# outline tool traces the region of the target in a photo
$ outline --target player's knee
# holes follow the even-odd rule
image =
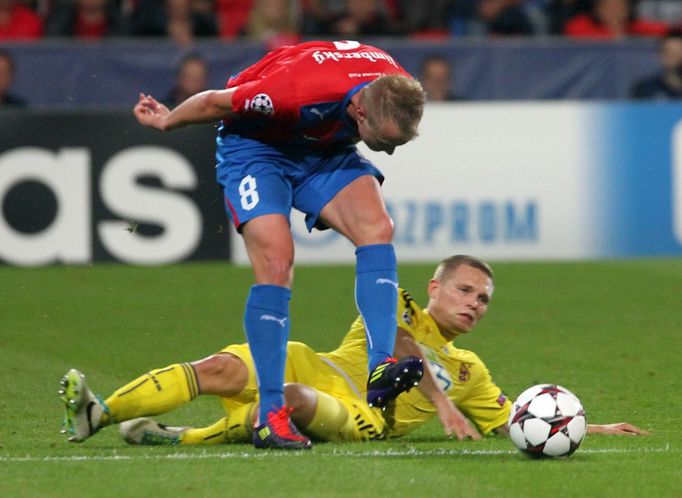
[[[197,380],[203,385],[212,384],[224,376],[228,368],[228,359],[223,355],[213,355],[193,364],[197,376]]]
[[[383,219],[377,224],[377,232],[376,236],[378,240],[376,242],[384,243],[388,243],[392,241],[394,233],[394,222],[390,216],[387,215],[381,218]]]
[[[240,392],[247,380],[248,374],[246,367],[241,359],[231,354],[215,354],[192,364],[195,370],[201,394],[229,395]]]
[[[285,254],[275,253],[266,259],[266,270],[273,284],[285,286],[289,285],[292,278],[293,266],[293,255],[289,256]]]
[[[394,223],[390,216],[386,214],[382,214],[362,224],[358,232],[357,240],[355,241],[357,246],[372,244],[380,244],[389,243],[392,241],[394,232]]]
[[[293,253],[288,251],[280,251],[274,250],[272,251],[266,251],[262,253],[257,257],[252,257],[252,265],[255,275],[257,283],[262,284],[269,284],[290,287],[293,279],[293,268],[294,260]]]

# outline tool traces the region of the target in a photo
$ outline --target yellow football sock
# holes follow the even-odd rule
[[[251,442],[253,434],[254,415],[258,407],[258,403],[253,402],[239,407],[230,411],[229,416],[227,417],[225,441],[236,443]]]
[[[325,441],[331,441],[354,440],[354,425],[348,411],[343,404],[336,399],[324,393],[317,391],[317,407],[312,421],[305,427],[298,427],[298,429],[316,440]]]
[[[226,442],[226,428],[228,421],[228,417],[224,417],[208,427],[200,428],[190,428],[184,432],[181,441],[180,445],[215,444],[221,444]]]
[[[108,416],[103,417],[102,424],[117,423],[138,417],[156,415],[167,412],[184,403],[195,399],[199,392],[195,371],[189,363],[180,363],[171,365],[165,368],[154,370],[141,376],[114,392],[105,402],[109,410]]]
[[[257,402],[240,406],[231,412],[229,416],[221,419],[210,426],[202,428],[191,428],[186,430],[183,434],[180,445],[217,444],[230,442],[235,443],[251,442],[253,431],[253,423],[254,413],[258,406]]]

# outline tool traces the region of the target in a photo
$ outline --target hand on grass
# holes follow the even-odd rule
[[[588,433],[595,433],[611,435],[629,435],[633,436],[640,435],[648,435],[651,433],[626,422],[619,422],[621,423],[605,424],[601,425],[595,424],[588,424]]]
[[[445,432],[451,439],[456,437],[459,441],[467,439],[478,440],[482,437],[475,427],[447,397],[443,397],[437,404],[438,412],[440,420],[444,428]]]

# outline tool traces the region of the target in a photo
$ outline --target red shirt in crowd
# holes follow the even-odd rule
[[[43,24],[42,20],[35,12],[28,8],[20,5],[13,5],[9,11],[9,18],[5,20],[0,12],[0,40],[21,40],[36,39],[41,37],[43,32]]]
[[[606,26],[597,22],[591,15],[585,14],[577,16],[569,21],[564,28],[564,34],[573,37],[608,39],[615,38],[617,35]],[[625,29],[625,35],[636,36],[664,36],[668,31],[668,26],[663,23],[644,20],[635,20],[628,23]]]
[[[95,21],[89,20],[79,12],[76,16],[74,27],[74,34],[77,38],[88,39],[100,39],[106,36],[108,29],[108,22],[105,16],[103,16],[99,19]]]

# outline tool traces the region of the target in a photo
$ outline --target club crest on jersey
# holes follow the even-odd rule
[[[274,107],[273,103],[271,99],[266,93],[261,93],[256,95],[252,98],[248,107],[252,110],[266,115],[270,115],[274,113]]]
[[[471,377],[470,368],[473,364],[461,363],[459,371],[459,378],[458,380],[463,383],[467,382],[470,378]]]

